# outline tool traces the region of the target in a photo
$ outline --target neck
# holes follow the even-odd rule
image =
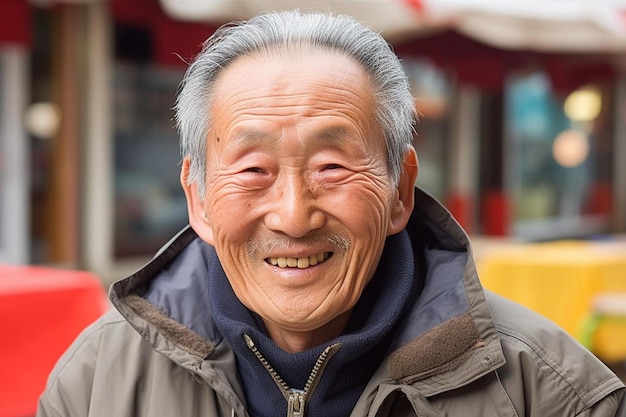
[[[262,320],[265,326],[269,337],[278,347],[289,353],[301,352],[326,343],[340,336],[343,332],[349,322],[351,311],[347,311],[332,320],[320,328],[310,331],[295,331],[291,329],[286,329],[266,320]]]

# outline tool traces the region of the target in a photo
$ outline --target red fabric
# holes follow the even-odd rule
[[[448,30],[433,35],[414,38],[395,45],[394,49],[401,56],[415,56],[428,58],[436,65],[455,74],[459,83],[475,85],[487,91],[502,92],[506,78],[511,72],[533,68],[543,68],[551,78],[555,91],[566,94],[585,84],[614,79],[615,71],[610,65],[609,55],[595,54],[584,54],[548,53],[520,50],[510,50],[493,47],[469,38],[453,30]]]
[[[509,233],[510,213],[508,200],[505,194],[502,190],[488,190],[483,195],[482,201],[483,205],[482,214],[482,223],[483,233],[490,236],[507,236]]]
[[[109,308],[105,292],[99,280],[91,273],[79,271],[69,271],[36,267],[0,266],[0,334],[2,338],[0,345],[0,367],[2,374],[0,378],[0,416],[6,417],[34,415],[39,397],[44,388],[49,374],[57,360],[81,331]]]
[[[424,10],[424,5],[422,1],[423,0],[400,0],[411,8],[421,13],[422,13],[426,10]]]
[[[394,45],[395,51],[401,56],[415,56],[429,58],[436,65],[446,70],[452,70],[460,83],[477,85],[488,90],[501,91],[507,70],[520,58],[516,58],[510,52],[491,47],[464,36],[454,31],[450,30],[429,36],[419,37]]]
[[[30,46],[32,39],[31,7],[26,0],[0,0],[0,44],[11,43],[26,46]]]
[[[473,197],[467,193],[460,191],[455,192],[451,192],[446,199],[446,206],[452,215],[463,228],[466,232],[471,233],[473,230]]]
[[[187,67],[190,60],[200,52],[202,44],[216,29],[220,24],[207,24],[192,22],[184,22],[171,19],[165,14],[157,0],[110,0],[110,6],[115,20],[120,22],[145,28],[150,30],[155,53],[154,62],[159,65],[164,66]]]
[[[564,97],[573,91],[587,84],[598,82],[609,81],[616,78],[616,71],[606,59],[591,55],[584,57],[573,56],[568,58],[556,55],[546,56],[543,60],[544,66],[547,72],[550,77],[553,89]]]
[[[160,7],[158,0],[109,0],[109,5],[115,19],[123,23],[149,27],[154,24],[164,17],[164,14]]]
[[[587,213],[594,215],[609,215],[612,213],[613,201],[613,186],[609,183],[597,182],[592,185],[590,196],[587,202],[586,214]]]
[[[191,60],[200,52],[203,43],[209,36],[213,34],[216,28],[208,25],[193,23],[183,23],[164,18],[153,29],[153,37],[156,47],[156,62],[165,66],[181,66],[186,68]]]

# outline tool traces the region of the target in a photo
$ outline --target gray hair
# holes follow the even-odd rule
[[[249,20],[226,25],[217,30],[204,44],[202,50],[187,70],[180,87],[174,110],[176,124],[180,135],[182,156],[190,158],[189,183],[197,182],[200,195],[204,196],[206,169],[206,142],[212,121],[211,108],[216,81],[223,70],[239,57],[278,49],[293,50],[303,45],[344,54],[359,63],[370,76],[376,91],[377,119],[382,128],[388,153],[388,165],[395,184],[402,173],[403,159],[412,143],[417,116],[407,77],[398,58],[383,37],[347,16],[290,11],[262,14]]]

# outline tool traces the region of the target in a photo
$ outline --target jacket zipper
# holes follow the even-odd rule
[[[304,414],[307,401],[312,394],[319,383],[324,370],[332,357],[340,348],[341,344],[337,343],[327,346],[318,358],[308,378],[303,390],[298,390],[290,388],[277,372],[265,358],[258,349],[250,336],[244,333],[243,337],[248,347],[257,358],[272,378],[288,403],[286,417],[304,417]]]

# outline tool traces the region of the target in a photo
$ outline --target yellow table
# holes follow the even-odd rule
[[[570,334],[580,340],[582,327],[591,312],[592,301],[597,294],[617,292],[626,294],[626,241],[611,242],[557,241],[556,242],[528,244],[492,250],[478,260],[478,271],[484,287],[524,305],[557,323]],[[601,358],[607,361],[626,361],[626,320],[608,320],[600,324],[593,340],[594,352]]]

